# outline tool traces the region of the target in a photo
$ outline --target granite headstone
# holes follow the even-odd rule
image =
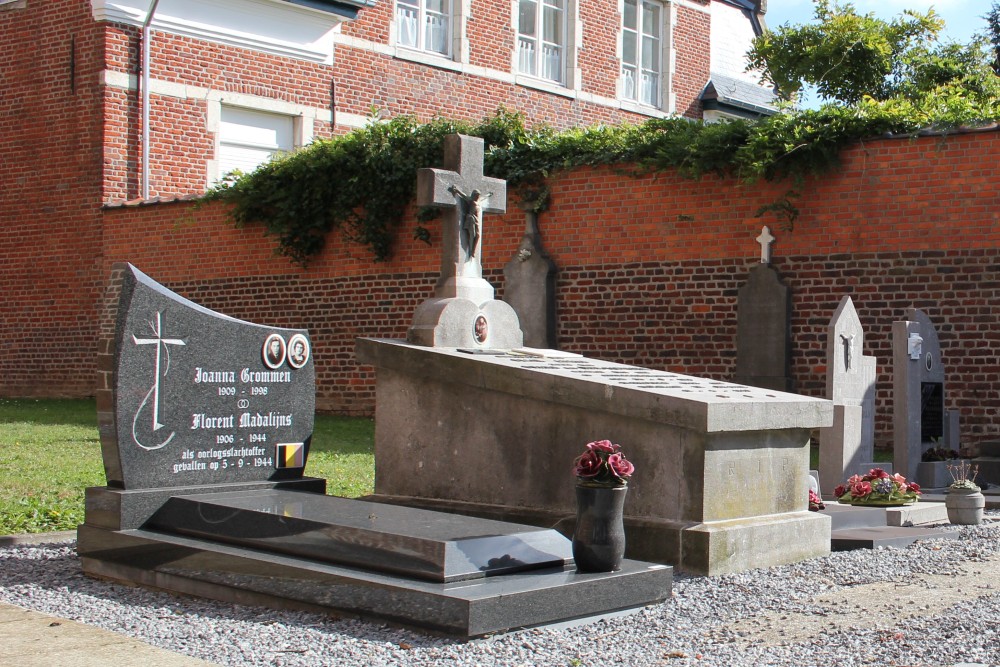
[[[524,345],[535,348],[557,348],[556,325],[556,303],[555,294],[556,266],[544,249],[538,227],[539,214],[529,209],[526,214],[526,228],[515,256],[504,267],[505,286],[504,299],[517,313],[522,331]]]
[[[934,480],[920,478],[918,471],[924,451],[933,447],[950,446],[958,447],[957,419],[951,417],[944,409],[944,385],[945,377],[938,334],[931,320],[923,311],[911,308],[907,310],[905,320],[893,322],[894,444],[894,466],[896,471],[927,486],[935,484]]]
[[[115,265],[111,290],[117,302],[113,338],[99,347],[99,412],[108,486],[86,489],[86,522],[78,528],[77,549],[84,573],[175,592],[243,603],[370,616],[462,636],[473,636],[632,608],[665,599],[670,593],[672,571],[661,566],[627,560],[619,572],[600,575],[576,573],[569,539],[552,529],[326,496],[325,480],[303,477],[312,434],[315,375],[308,332],[242,322],[201,307],[164,288],[131,265]]]
[[[761,261],[751,269],[748,281],[739,288],[737,310],[737,356],[734,382],[741,384],[783,391],[793,391],[793,384],[790,374],[790,335],[791,293],[789,288],[783,284],[779,273],[770,266],[771,256],[771,243],[775,240],[766,225],[757,240],[761,247]]]
[[[109,485],[129,489],[194,486],[300,478],[308,457],[314,421],[315,374],[308,331],[251,324],[208,310],[162,287],[130,264],[124,274],[115,336],[114,413],[103,413],[102,448]]]
[[[834,422],[832,427],[820,429],[820,483],[822,488],[831,490],[853,474],[863,474],[874,465],[874,411],[876,364],[876,357],[864,355],[864,331],[851,297],[844,295],[828,326],[827,349],[827,396],[834,404]]]

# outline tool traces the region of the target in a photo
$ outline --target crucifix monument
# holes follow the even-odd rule
[[[445,208],[443,219],[441,274],[435,286],[434,296],[419,306],[407,337],[410,343],[434,347],[462,347],[474,349],[507,349],[522,346],[523,338],[516,313],[510,305],[494,299],[494,288],[482,276],[483,216],[487,213],[503,213],[506,209],[506,181],[483,175],[484,141],[480,138],[454,134],[445,138],[444,169],[424,168],[417,172],[417,205]]]

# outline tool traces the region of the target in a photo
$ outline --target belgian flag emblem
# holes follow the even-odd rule
[[[300,468],[304,467],[304,447],[303,443],[286,443],[277,445],[276,468]]]

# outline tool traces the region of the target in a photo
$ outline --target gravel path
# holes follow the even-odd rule
[[[282,667],[378,667],[384,665],[521,666],[697,665],[701,666],[768,665],[840,667],[936,666],[966,664],[1000,665],[1000,513],[991,510],[984,525],[962,528],[959,540],[928,540],[904,549],[859,550],[785,566],[711,578],[676,575],[673,599],[631,615],[574,628],[527,630],[468,643],[355,620],[338,620],[316,615],[236,606],[186,598],[93,580],[82,575],[73,544],[24,545],[0,548],[0,601],[105,628],[166,649],[226,665]]]

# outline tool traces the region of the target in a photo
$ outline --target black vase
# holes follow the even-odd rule
[[[592,487],[576,485],[577,505],[577,520],[572,542],[573,556],[578,570],[582,572],[612,572],[620,569],[625,551],[625,536],[623,522],[623,506],[628,487],[622,486],[611,488]]]

